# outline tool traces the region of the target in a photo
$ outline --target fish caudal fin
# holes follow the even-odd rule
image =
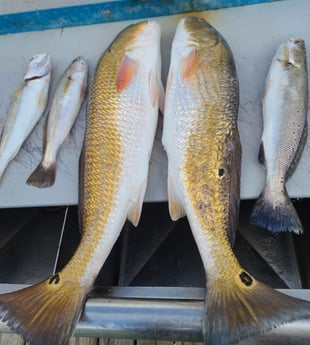
[[[51,164],[47,166],[43,163],[43,159],[41,162],[27,180],[27,184],[35,186],[39,188],[44,188],[52,186],[54,184],[56,176],[56,161]]]
[[[297,320],[310,318],[310,302],[305,301],[285,295],[257,281],[245,271],[241,271],[239,276],[240,282],[233,284],[229,284],[225,281],[224,288],[217,285],[213,286],[207,286],[207,294],[205,304],[205,310],[203,327],[204,345],[228,345],[235,344],[246,338],[267,332],[283,324]]]
[[[285,189],[284,188],[284,193],[280,194],[278,193],[274,195],[268,192],[266,186],[265,188],[257,200],[252,211],[250,216],[250,220],[251,224],[259,226],[268,230],[275,233],[286,231],[293,232],[297,234],[303,233],[303,227],[298,215]]]
[[[0,295],[0,318],[3,322],[7,322],[7,325],[23,337],[25,341],[29,341],[31,345],[68,345],[73,333],[85,301],[88,290],[76,283],[66,281],[62,280],[61,273],[59,273],[47,280],[30,287],[14,292]]]

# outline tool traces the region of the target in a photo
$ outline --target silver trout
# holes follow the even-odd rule
[[[286,190],[285,184],[287,179],[293,174],[303,150],[307,137],[308,82],[306,52],[303,39],[291,38],[280,45],[272,61],[266,81],[262,104],[263,118],[263,131],[259,153],[259,162],[266,167],[266,180],[264,188],[255,204],[250,217],[251,223],[267,229],[272,232],[290,231],[298,234],[303,232],[303,226]]]
[[[68,135],[74,124],[86,95],[88,67],[86,60],[80,56],[73,61],[62,76],[57,86],[48,117],[45,139],[44,152],[43,158],[37,167],[27,180],[27,184],[42,188],[49,187],[54,184],[56,176],[56,162],[59,149]]]
[[[283,323],[310,316],[310,303],[286,296],[258,281],[240,265],[231,248],[238,222],[241,150],[237,124],[238,104],[239,100],[238,81],[233,56],[227,43],[221,35],[203,19],[188,16],[179,22],[172,45],[170,65],[167,83],[164,115],[163,142],[168,158],[168,192],[170,215],[175,220],[186,215],[199,250],[206,273],[206,294],[203,326],[204,344],[209,345],[223,345],[234,344],[242,339],[272,329]]]
[[[163,102],[163,90],[160,78],[161,72],[160,41],[160,27],[153,21],[144,21],[124,29],[100,58],[94,77],[90,93],[85,141],[81,158],[80,205],[80,222],[82,230],[82,239],[71,260],[62,270],[46,280],[31,287],[12,293],[0,295],[0,316],[8,325],[33,345],[68,345],[88,293],[91,289],[96,277],[119,235],[127,216],[136,226],[139,220],[147,182],[148,168],[157,122],[159,104]]]
[[[33,56],[30,60],[24,78],[22,86],[11,96],[12,100],[8,111],[8,115],[1,139],[0,148],[0,179],[1,179],[8,164],[15,158],[24,142],[30,134],[39,120],[45,109],[47,104],[49,87],[51,76],[51,66],[50,59],[48,54],[39,54]]]

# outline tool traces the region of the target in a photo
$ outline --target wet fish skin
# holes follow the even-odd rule
[[[79,56],[69,66],[61,78],[57,86],[48,117],[46,132],[44,152],[43,158],[37,167],[27,180],[27,184],[42,188],[50,187],[54,184],[56,176],[56,163],[57,155],[61,146],[68,135],[74,124],[86,95],[87,85],[88,65],[84,57]]]
[[[0,146],[0,180],[9,163],[15,158],[24,142],[28,137],[40,118],[46,108],[52,69],[49,55],[44,53],[35,55],[30,60],[24,78],[23,84],[11,97],[12,99],[9,107],[7,120],[2,134]]]
[[[74,255],[64,269],[41,283],[14,293],[0,295],[0,317],[8,321],[8,325],[20,334],[33,345],[68,345],[84,302],[97,275],[119,235],[127,216],[136,225],[139,220],[146,184],[149,161],[156,129],[160,99],[164,95],[160,79],[161,62],[160,53],[160,27],[154,20],[138,23],[123,30],[101,57],[97,66],[90,93],[85,141],[81,159],[80,219],[82,230],[82,239]]]
[[[206,273],[207,282],[203,328],[204,344],[226,345],[234,344],[243,339],[276,327],[281,324],[300,318],[310,317],[310,303],[285,296],[258,281],[240,265],[231,248],[237,226],[239,204],[241,149],[237,125],[238,103],[238,81],[232,54],[228,45],[222,36],[210,25],[202,19],[188,16],[179,22],[173,42],[166,90],[163,135],[162,141],[168,156],[168,195],[171,218],[175,220],[186,215],[199,250]]]
[[[263,115],[263,131],[259,153],[259,162],[266,167],[266,180],[264,188],[257,201],[252,211],[250,218],[251,223],[267,229],[272,232],[290,231],[299,234],[303,232],[303,226],[286,190],[285,184],[287,179],[292,175],[302,154],[307,137],[308,78],[307,71],[306,51],[304,41],[298,38],[290,38],[280,45],[272,61],[266,81],[264,95],[262,103]]]

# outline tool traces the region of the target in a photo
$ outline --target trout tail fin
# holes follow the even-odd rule
[[[37,284],[15,292],[0,295],[0,319],[9,326],[13,330],[22,336],[25,341],[29,341],[33,345],[68,345],[83,307],[88,292],[87,288],[81,286],[77,283],[70,282],[62,280],[61,272],[53,276],[49,279]]]
[[[259,226],[268,230],[275,233],[285,231],[293,232],[297,234],[303,233],[303,227],[300,220],[298,215],[290,199],[285,188],[283,193],[271,193],[268,187],[265,187],[255,204],[250,216],[250,220],[251,224]]]
[[[42,160],[38,166],[34,171],[29,177],[27,180],[27,184],[32,185],[39,188],[44,188],[52,186],[54,184],[56,176],[56,161],[49,165],[47,167]]]
[[[243,339],[266,332],[283,324],[296,320],[310,318],[310,302],[305,301],[285,295],[257,281],[245,271],[241,271],[238,280],[235,284],[225,283],[224,288],[216,284],[207,287],[207,294],[205,304],[205,310],[203,328],[204,344],[229,345],[237,343]]]

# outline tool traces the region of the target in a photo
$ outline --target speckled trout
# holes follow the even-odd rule
[[[159,105],[163,100],[163,90],[160,78],[161,70],[160,43],[160,27],[154,21],[144,21],[124,29],[100,58],[91,87],[84,147],[81,159],[80,208],[82,239],[74,255],[64,269],[41,283],[14,293],[0,295],[0,315],[7,323],[33,345],[68,345],[87,295],[91,288],[98,273],[110,252],[120,233],[127,216],[136,226],[139,220],[147,180],[148,168],[157,122]]]
[[[263,116],[263,131],[259,153],[259,162],[266,167],[266,179],[265,186],[254,207],[250,219],[251,223],[267,229],[273,232],[289,231],[297,233],[303,233],[303,227],[296,211],[289,197],[285,187],[286,180],[291,176],[297,165],[305,144],[307,136],[308,81],[306,51],[303,39],[291,38],[280,45],[272,61],[266,81],[262,104]]]
[[[206,273],[207,289],[203,325],[204,342],[208,345],[223,345],[234,344],[242,339],[261,332],[265,332],[283,323],[300,318],[310,317],[310,303],[286,296],[270,288],[257,280],[240,265],[231,248],[238,220],[241,149],[237,125],[238,101],[238,81],[233,57],[230,48],[222,36],[203,19],[188,17],[179,22],[172,45],[170,68],[167,81],[164,116],[163,143],[168,156],[168,192],[170,215],[175,220],[186,214],[201,256]]]
[[[42,115],[47,105],[49,88],[51,76],[51,66],[50,59],[48,54],[43,53],[35,55],[30,59],[26,72],[23,79],[23,83],[20,87],[11,97],[11,103],[9,107],[7,120],[2,134],[0,146],[0,179],[1,179],[7,166],[17,155],[21,147],[32,131]]]
[[[44,145],[44,154],[42,160],[27,180],[27,184],[42,188],[49,187],[54,184],[56,176],[56,165],[58,152],[61,146],[67,137],[75,122],[86,95],[88,71],[88,64],[84,57],[80,56],[73,60],[60,79],[56,89],[48,116]]]

